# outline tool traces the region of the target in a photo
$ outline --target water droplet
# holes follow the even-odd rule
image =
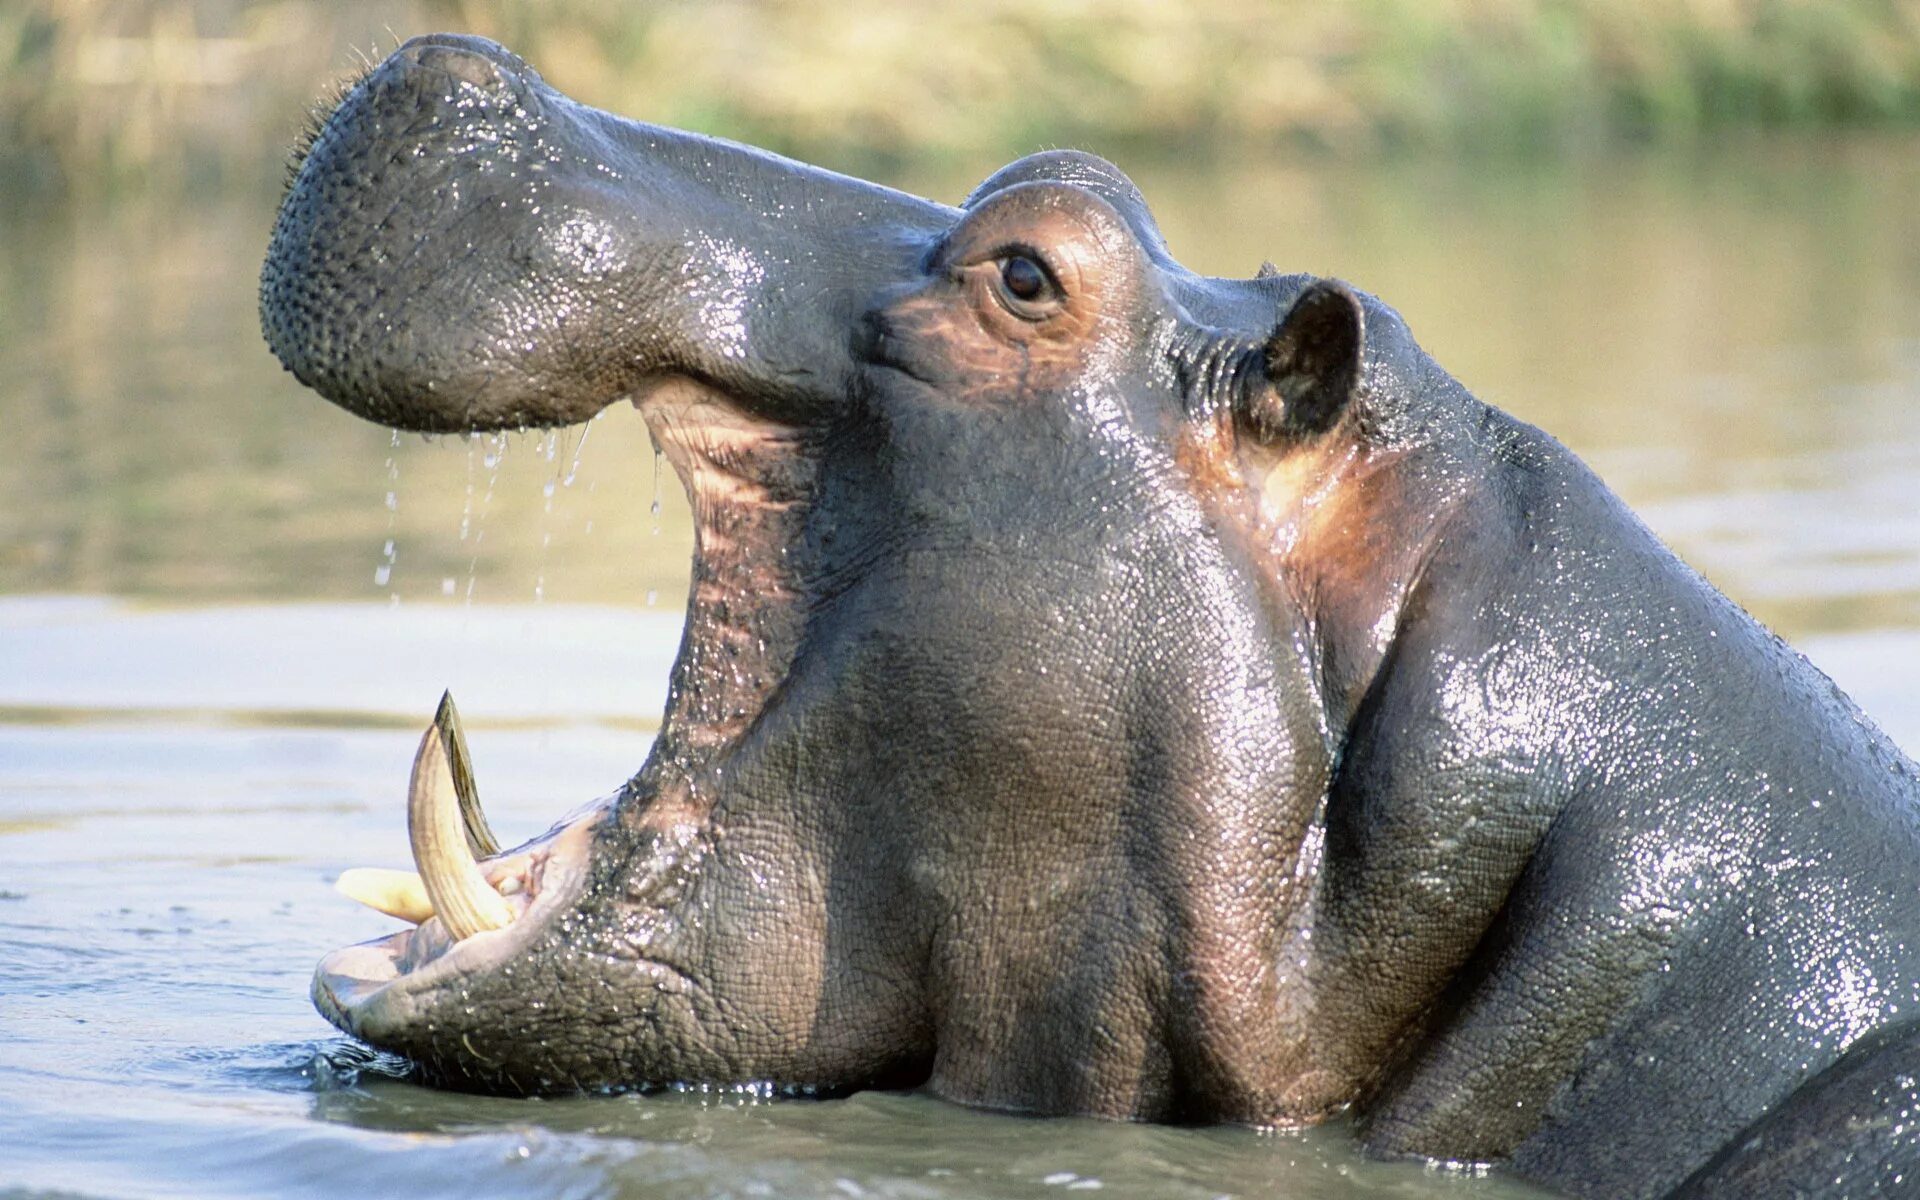
[[[570,464],[563,479],[563,486],[571,486],[577,476],[588,434],[605,410],[580,428],[579,441],[574,445]]]
[[[397,515],[399,467],[397,454],[390,453],[386,463],[386,476],[387,488],[384,498],[384,505],[388,513],[385,539],[382,551],[382,561],[376,568],[374,576],[375,586],[386,587],[391,578],[396,556],[395,532]],[[397,451],[401,435],[396,429],[390,440],[390,446]]]
[[[656,536],[660,533],[659,517],[661,512],[660,491],[660,470],[662,458],[661,451],[656,447],[653,454],[652,496],[650,509],[653,519],[652,534]]]

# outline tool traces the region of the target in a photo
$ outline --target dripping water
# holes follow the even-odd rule
[[[578,475],[587,438],[593,426],[605,413],[603,411],[580,427],[579,438],[573,447],[569,465],[561,482],[563,487],[571,487]]]
[[[661,533],[661,514],[662,510],[660,484],[662,460],[662,453],[656,444],[653,451],[652,495],[650,504],[651,524],[651,536],[657,539]],[[658,597],[658,589],[649,588],[646,594],[646,604],[650,609],[656,605]]]
[[[593,426],[605,417],[607,411],[603,409],[581,427],[580,440],[575,446],[572,464],[565,480],[565,485],[570,487],[577,476],[581,462],[587,437]],[[589,536],[593,532],[594,524],[593,518],[590,514],[586,519],[583,532]],[[586,493],[591,497],[597,487],[597,480],[589,479],[586,486]],[[587,510],[591,513],[590,503]]]
[[[653,452],[653,464],[652,491],[650,509],[652,520],[651,534],[655,537],[659,536],[661,531],[660,518],[662,510],[660,485],[662,452],[656,447]]]
[[[469,435],[469,470],[467,511],[462,523],[462,542],[467,548],[469,556],[464,602],[471,607],[476,587],[478,562],[486,531],[485,524],[508,443],[507,434],[502,431],[487,435],[475,433]],[[481,466],[487,471],[485,487],[475,508],[473,497],[475,491],[474,460],[477,451]]]
[[[542,486],[543,500],[541,538],[534,590],[534,600],[536,604],[544,603],[545,579],[552,536],[552,518],[554,497],[559,481],[559,472],[556,466]],[[559,453],[560,433],[550,429],[543,437],[539,446],[539,454],[549,464],[555,464]]]
[[[398,493],[400,430],[393,430],[386,465],[387,488],[384,501],[388,514],[385,540],[381,560],[374,571],[374,583],[377,588],[389,588],[397,556],[397,497]],[[398,590],[390,590],[389,595],[390,604],[399,604]]]

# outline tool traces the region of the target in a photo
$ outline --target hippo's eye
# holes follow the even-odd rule
[[[1031,254],[1015,250],[999,260],[999,271],[995,289],[1002,304],[1015,315],[1028,320],[1038,320],[1047,315],[1060,297],[1058,287],[1048,269]]]
[[[1019,255],[1006,259],[1002,266],[1001,277],[1004,285],[1012,296],[1021,300],[1031,302],[1040,298],[1047,286],[1047,280],[1044,270],[1029,257]]]

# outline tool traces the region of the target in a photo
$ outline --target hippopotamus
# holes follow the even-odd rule
[[[354,885],[412,926],[324,959],[312,995],[326,1018],[445,1086],[521,1094],[734,1083],[827,1093],[904,1086],[1007,1112],[1290,1126],[1345,1113],[1373,1152],[1492,1163],[1574,1196],[1864,1195],[1920,1176],[1920,814],[1914,766],[1818,671],[1677,559],[1578,459],[1549,436],[1478,401],[1422,351],[1393,309],[1339,281],[1263,269],[1252,279],[1203,278],[1175,262],[1136,186],[1099,157],[1053,150],[1005,166],[954,208],[717,139],[634,122],[572,102],[504,48],[467,36],[413,39],[351,87],[299,156],[260,282],[265,338],[297,379],[355,413],[400,430],[465,431],[568,425],[630,401],[687,489],[696,533],[685,628],[656,742],[628,783],[522,847],[500,851],[467,801],[458,728],[443,714],[420,745],[407,808],[420,877]]]

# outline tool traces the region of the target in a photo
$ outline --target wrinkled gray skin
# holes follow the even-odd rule
[[[575,422],[630,397],[688,486],[698,531],[688,626],[654,753],[614,802],[535,847],[534,901],[511,928],[449,946],[437,920],[324,962],[314,996],[330,1020],[453,1086],[520,1092],[739,1080],[836,1089],[919,1084],[969,1105],[1156,1120],[1303,1122],[1352,1106],[1377,1151],[1497,1161],[1579,1196],[1801,1194],[1857,1195],[1916,1167],[1912,1018],[1920,1001],[1920,838],[1913,767],[1824,677],[1679,562],[1557,442],[1475,401],[1417,348],[1391,309],[1309,277],[1197,278],[1172,261],[1133,185],[1098,158],[1053,152],[1011,164],[956,210],[726,143],[627,121],[573,104],[492,43],[444,36],[409,42],[351,91],[317,136],[289,189],[261,284],[266,337],[298,378],[354,412],[402,429],[465,430]]]

